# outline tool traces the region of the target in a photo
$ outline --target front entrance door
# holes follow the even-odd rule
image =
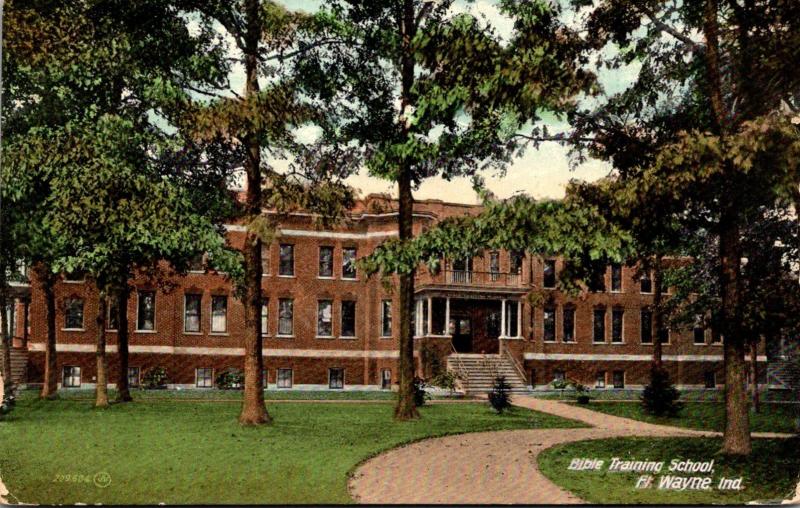
[[[452,335],[452,341],[456,351],[460,353],[467,353],[472,352],[472,324],[470,316],[457,316],[450,319],[449,330]]]

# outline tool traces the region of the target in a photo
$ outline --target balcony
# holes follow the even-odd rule
[[[527,288],[520,273],[514,273],[493,271],[489,272],[466,270],[443,270],[433,274],[427,271],[420,273],[417,285],[421,289],[425,288],[456,289],[460,288],[507,290],[523,290]]]

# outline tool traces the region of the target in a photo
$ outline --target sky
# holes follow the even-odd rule
[[[554,143],[545,143],[537,149],[530,148],[513,160],[503,177],[490,171],[481,174],[488,189],[499,198],[506,198],[518,193],[526,193],[538,199],[563,197],[565,188],[571,179],[593,181],[608,175],[611,169],[610,165],[603,161],[591,159],[577,166],[570,163],[569,149]],[[413,195],[418,199],[439,199],[450,202],[469,203],[478,203],[479,199],[467,178],[463,178],[447,181],[440,177],[425,180]],[[502,16],[493,0],[476,0],[472,2],[457,0],[453,10],[469,12],[484,19],[493,25],[501,37],[510,34],[513,26],[511,20]],[[347,183],[358,190],[361,196],[378,192],[396,195],[396,185],[388,181],[369,176],[365,169],[348,179]],[[625,88],[635,76],[638,70],[635,65],[618,70],[598,72],[599,81],[607,93],[614,93]],[[319,0],[277,0],[291,10],[316,11],[323,2]],[[240,89],[243,82],[243,70],[239,68],[233,70],[230,80],[233,89]],[[551,123],[547,127],[553,131],[563,130],[564,124]],[[281,163],[277,162],[275,167],[280,168]]]

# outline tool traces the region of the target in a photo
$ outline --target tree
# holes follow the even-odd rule
[[[15,71],[8,86],[14,98],[8,109],[11,126],[7,152],[6,178],[14,183],[5,189],[12,203],[27,206],[28,217],[38,219],[27,238],[25,255],[36,263],[48,301],[48,343],[43,397],[53,396],[55,385],[54,272],[86,270],[98,286],[100,296],[97,351],[98,371],[97,405],[107,405],[105,345],[106,297],[126,294],[128,281],[135,269],[154,267],[163,258],[179,269],[202,248],[217,254],[215,261],[225,266],[221,232],[212,225],[224,194],[224,172],[211,164],[199,164],[201,150],[183,146],[180,136],[164,129],[190,102],[186,90],[199,83],[214,85],[224,75],[220,48],[209,26],[192,35],[176,7],[159,1],[120,5],[111,1],[65,3],[44,1],[9,6],[8,19],[17,28],[8,42],[7,58]],[[120,400],[127,400],[127,329],[120,329]],[[181,160],[176,161],[175,150],[183,151]]]
[[[633,84],[600,107],[574,115],[575,137],[596,154],[613,161],[620,173],[633,169],[637,174],[637,194],[630,199],[657,204],[664,213],[683,214],[717,235],[718,281],[726,376],[726,423],[722,453],[745,456],[751,450],[744,378],[746,339],[743,324],[741,252],[744,226],[757,208],[781,202],[798,202],[797,150],[798,131],[784,110],[797,108],[797,68],[788,64],[800,47],[797,3],[778,0],[709,0],[690,2],[607,0],[592,5],[584,0],[575,0],[574,5],[587,8],[585,27],[598,50],[611,42],[621,49],[604,63],[614,68],[636,62],[640,69]]]
[[[446,179],[477,176],[480,169],[502,169],[518,147],[523,135],[541,130],[535,124],[544,109],[558,114],[571,108],[574,94],[592,89],[592,74],[580,71],[576,36],[558,22],[559,10],[548,2],[500,2],[501,11],[514,20],[514,30],[506,42],[493,29],[471,15],[454,12],[455,1],[388,0],[369,2],[338,0],[331,3],[316,16],[323,42],[308,50],[299,67],[311,84],[308,88],[333,103],[339,118],[338,138],[344,143],[357,143],[369,173],[398,184],[398,230],[401,243],[413,240],[413,191],[424,179],[440,175]],[[411,318],[414,304],[414,270],[398,272],[400,302],[399,391],[395,417],[401,420],[418,418],[413,396],[414,363]]]

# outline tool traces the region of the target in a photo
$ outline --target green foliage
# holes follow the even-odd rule
[[[169,382],[169,378],[166,370],[164,367],[156,366],[158,367],[153,367],[144,372],[142,376],[142,387],[149,390],[166,389]]]
[[[512,407],[511,398],[511,387],[507,382],[504,376],[499,376],[494,379],[492,389],[488,394],[488,398],[490,405],[499,415],[508,410]]]
[[[650,381],[644,390],[641,396],[641,401],[643,410],[648,413],[655,416],[668,416],[673,417],[677,415],[683,407],[683,403],[679,401],[680,393],[673,385],[666,370],[662,368],[658,368],[654,366],[651,370]]]
[[[244,373],[239,369],[231,368],[223,371],[218,375],[215,381],[215,384],[218,389],[225,390],[242,390],[244,383]]]
[[[415,406],[419,407],[423,406],[430,397],[426,390],[426,383],[424,379],[415,376],[413,382],[413,394]]]
[[[454,372],[446,370],[440,370],[440,372],[432,377],[429,381],[430,385],[440,388],[445,389],[452,393],[455,390],[458,377]]]

